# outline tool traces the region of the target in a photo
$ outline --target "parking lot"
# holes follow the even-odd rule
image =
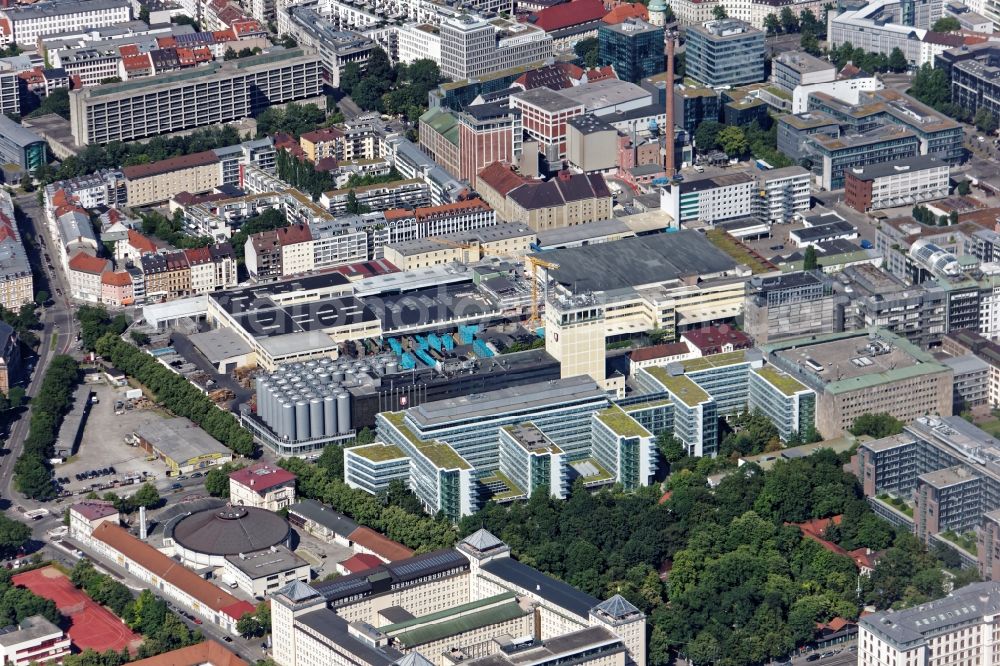
[[[54,466],[55,477],[63,480],[63,488],[73,493],[88,492],[110,484],[114,481],[121,483],[128,477],[156,478],[162,488],[170,485],[165,476],[166,465],[160,460],[148,461],[144,450],[125,444],[124,438],[146,423],[163,417],[155,411],[144,409],[134,409],[115,415],[115,400],[122,400],[125,389],[118,389],[105,384],[92,384],[91,388],[99,402],[92,405],[77,454],[66,463]],[[113,467],[115,472],[93,478],[78,480],[75,475]]]

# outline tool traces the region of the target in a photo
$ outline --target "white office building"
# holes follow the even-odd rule
[[[547,60],[553,57],[553,40],[545,31],[530,24],[498,18],[487,20],[470,15],[446,18],[440,25],[441,51],[440,69],[443,75],[458,81],[486,75],[491,73]]]
[[[24,46],[34,47],[38,37],[83,28],[99,28],[124,23],[132,19],[131,3],[127,0],[63,0],[59,2],[48,2],[18,6],[3,13],[11,28],[13,41]]]

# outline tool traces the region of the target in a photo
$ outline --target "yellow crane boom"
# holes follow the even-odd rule
[[[532,291],[531,298],[531,317],[529,320],[529,326],[534,329],[540,322],[539,310],[537,268],[540,267],[550,270],[558,269],[560,265],[527,254],[526,259],[528,261],[531,271],[531,287]]]

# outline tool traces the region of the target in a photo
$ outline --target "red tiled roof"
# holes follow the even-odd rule
[[[668,343],[641,348],[631,352],[630,359],[637,362],[683,355],[691,352],[685,343],[678,342],[676,343]]]
[[[119,271],[115,272],[107,271],[102,274],[102,284],[120,287],[128,286],[132,284],[132,279],[128,272],[124,271]]]
[[[227,609],[234,609],[238,605],[249,606],[251,613],[253,606],[232,596],[227,592],[206,580],[158,550],[134,537],[120,526],[105,522],[96,528],[93,533],[94,538],[106,544],[126,558],[136,563],[164,581],[176,587],[213,611],[225,612],[232,617]]]
[[[449,213],[455,213],[468,210],[482,210],[487,211],[491,209],[487,203],[480,199],[469,199],[467,200],[427,207],[419,207],[414,210],[414,216],[419,220]]]
[[[231,29],[225,29],[227,30],[215,31],[212,33],[214,40],[218,43],[222,43],[230,41],[235,41],[237,38],[235,32]]]
[[[724,324],[717,327],[709,326],[684,332],[682,336],[707,355],[720,352],[721,345],[732,344],[736,350],[750,348],[752,344],[751,337],[739,330]]]
[[[344,568],[351,574],[367,570],[378,566],[383,563],[381,559],[373,555],[361,553],[353,556],[339,563]]]
[[[414,555],[414,551],[402,545],[367,527],[359,527],[349,535],[349,540],[376,554],[383,559],[391,562],[408,558]]]
[[[163,37],[159,37],[156,39],[157,45],[161,48],[176,47],[176,39],[172,36],[167,36]]]
[[[152,66],[150,56],[147,54],[142,54],[140,55],[132,55],[123,57],[122,62],[123,66],[126,71],[137,71],[151,69]]]
[[[191,154],[170,158],[149,163],[124,167],[122,171],[127,180],[132,180],[151,177],[180,170],[213,164],[218,162],[218,157],[214,151],[209,150]]]
[[[591,83],[603,80],[614,79],[618,79],[617,75],[612,67],[609,65],[602,67],[596,67],[591,69],[586,72],[587,82]]]
[[[8,19],[0,17],[0,34],[8,35],[12,34],[12,33]]]
[[[394,220],[403,219],[411,217],[415,217],[414,211],[407,209],[391,209],[384,211],[383,214],[386,220]]]
[[[198,644],[182,648],[137,661],[131,662],[131,666],[249,666],[249,664],[221,644],[213,640],[207,640]]]
[[[87,254],[83,252],[79,252],[70,259],[69,266],[72,270],[95,274],[101,274],[110,267],[109,261]]]
[[[514,189],[531,181],[523,177],[516,173],[507,165],[500,162],[493,162],[482,169],[479,173],[477,182],[484,183],[496,191],[499,195],[504,197]]]
[[[133,229],[129,229],[127,233],[128,244],[135,248],[141,252],[145,252],[152,253],[156,252],[156,245],[148,238],[139,232]]]
[[[302,134],[300,138],[311,143],[315,143],[327,141],[331,141],[344,136],[343,132],[335,128],[323,128],[318,130],[313,131]]]
[[[310,241],[312,238],[310,228],[304,224],[294,224],[277,230],[279,244],[283,246]]]
[[[570,2],[553,6],[544,9],[533,15],[528,21],[548,32],[562,29],[602,19],[606,15],[607,11],[601,0],[574,0]]]
[[[261,494],[269,489],[297,479],[296,475],[281,468],[264,463],[259,463],[233,472],[229,475],[230,479]]]
[[[211,251],[206,247],[202,247],[200,248],[193,248],[185,249],[184,253],[190,266],[195,265],[210,263],[212,262]]]
[[[636,2],[634,3],[624,3],[615,7],[602,19],[604,23],[611,24],[619,24],[630,18],[640,18],[644,20],[648,20],[648,10],[643,4]]]
[[[218,610],[236,621],[240,619],[246,614],[255,612],[256,609],[254,605],[244,600],[239,600]]]

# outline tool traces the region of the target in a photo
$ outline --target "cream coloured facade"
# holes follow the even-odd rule
[[[402,271],[406,271],[456,262],[473,263],[490,256],[509,258],[519,258],[531,251],[531,246],[536,240],[536,234],[526,226],[514,224],[501,224],[494,226],[462,233],[456,233],[386,245],[383,250],[383,257]]]
[[[127,167],[123,170],[128,194],[128,207],[138,207],[168,200],[179,192],[200,193],[207,192],[221,184],[221,170],[218,159],[212,152],[208,152],[174,158],[149,164]]]
[[[970,666],[993,664],[1000,658],[1000,582],[973,583],[953,591],[945,598],[900,611],[884,611],[867,615],[859,621],[858,644],[858,666]]]
[[[454,658],[473,661],[489,655],[504,659],[498,640],[502,635],[531,638],[535,647],[566,645],[570,652],[559,656],[587,666],[645,666],[645,616],[617,594],[604,603],[510,558],[508,547],[483,529],[452,549],[436,551],[314,586],[293,584],[272,595],[272,629],[273,659],[281,666],[317,666],[337,663],[346,666],[446,666]]]
[[[313,270],[315,266],[314,259],[314,242],[312,239],[281,246],[283,274],[288,275],[299,274],[309,272]]]

